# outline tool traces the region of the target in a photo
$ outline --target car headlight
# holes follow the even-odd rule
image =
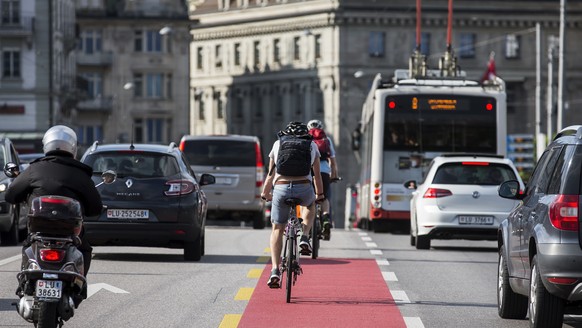
[[[6,191],[7,187],[8,189],[8,184],[6,183],[0,183],[0,192],[2,192]]]

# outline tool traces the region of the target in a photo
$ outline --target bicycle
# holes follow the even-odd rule
[[[296,210],[297,205],[302,201],[297,198],[285,198],[285,203],[290,206],[289,219],[285,228],[284,236],[285,236],[282,259],[281,261],[280,270],[282,276],[286,276],[286,302],[290,304],[292,286],[296,283],[298,274],[299,276],[302,272],[299,262],[298,251],[298,243],[297,241],[300,235],[302,228],[302,219],[297,217]]]
[[[315,207],[316,205],[316,212],[313,225],[311,232],[312,246],[312,259],[317,259],[318,255],[318,251],[320,246],[320,240],[323,239],[322,220],[322,208],[320,202],[316,202]]]

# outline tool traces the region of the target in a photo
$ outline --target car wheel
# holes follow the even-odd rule
[[[429,236],[427,235],[418,235],[416,238],[416,248],[419,249],[430,249],[430,247],[431,241]]]
[[[19,240],[20,233],[19,228],[19,219],[17,211],[16,212],[13,208],[12,214],[13,212],[13,223],[9,230],[5,232],[0,233],[0,241],[1,245],[6,246],[13,246],[18,244]]]
[[[411,233],[410,238],[410,244],[411,246],[415,246],[416,244],[416,237],[414,237]]]
[[[497,289],[498,309],[498,313],[501,318],[508,319],[523,319],[527,316],[528,300],[526,296],[515,293],[512,289],[509,283],[509,274],[505,254],[504,246],[501,246],[499,251],[498,270],[498,284]]]
[[[253,218],[253,229],[264,229],[265,227],[265,219],[263,211],[258,212],[254,213]]]
[[[202,237],[201,240],[201,255],[204,256],[205,254],[205,237]]]
[[[188,242],[184,243],[184,259],[187,261],[198,261],[201,259],[202,253],[202,237],[198,236],[195,240],[194,242]]]
[[[532,260],[529,302],[529,315],[530,327],[542,327],[547,328],[558,327],[562,327],[564,311],[564,300],[557,297],[549,293],[543,284],[539,271],[539,267],[537,263],[537,256],[534,256]]]

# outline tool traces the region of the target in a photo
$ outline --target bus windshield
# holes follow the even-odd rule
[[[495,97],[453,95],[424,94],[420,95],[390,95],[385,99],[384,151],[392,150],[418,152],[462,152],[485,153],[497,153],[497,109]]]

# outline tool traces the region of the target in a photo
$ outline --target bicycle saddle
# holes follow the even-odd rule
[[[285,199],[285,204],[286,204],[290,206],[295,206],[300,204],[301,200],[302,199],[292,197],[290,198]]]

